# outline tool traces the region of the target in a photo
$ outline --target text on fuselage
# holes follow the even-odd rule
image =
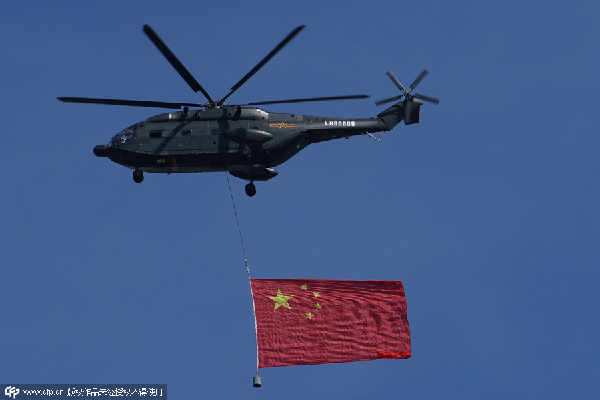
[[[354,127],[355,125],[355,121],[324,121],[324,124],[327,126],[333,126],[350,127]]]

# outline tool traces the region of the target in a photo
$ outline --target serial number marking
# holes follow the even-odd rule
[[[355,125],[355,121],[324,121],[324,124],[327,126],[331,126],[354,127]]]

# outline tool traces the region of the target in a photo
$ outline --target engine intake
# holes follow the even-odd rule
[[[252,143],[263,143],[272,139],[274,137],[269,133],[258,129],[252,128],[247,129],[239,129],[232,131],[227,131],[223,133],[226,138],[237,143],[247,144]]]

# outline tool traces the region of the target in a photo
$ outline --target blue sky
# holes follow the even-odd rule
[[[416,2],[187,2],[24,2],[5,4],[0,19],[0,88],[3,135],[0,163],[0,273],[0,381],[4,383],[167,383],[171,398],[489,398],[592,398],[600,390],[598,285],[600,172],[598,132],[600,5],[592,1]],[[367,93],[372,99],[263,107],[268,111],[336,117],[372,117],[383,109],[373,102],[399,93],[384,73],[391,69],[406,86],[425,68],[430,71],[417,92],[441,98],[440,106],[424,104],[419,125],[396,127],[378,143],[364,136],[312,145],[279,168],[277,178],[257,185],[258,195],[246,198],[243,181],[230,178],[253,278],[402,280],[406,289],[413,355],[411,359],[263,369],[263,388],[251,388],[256,360],[251,298],[225,174],[147,175],[142,185],[133,183],[131,171],[92,154],[92,149],[126,127],[163,110],[59,103],[56,96],[83,96],[200,103],[205,99],[191,90],[141,31],[144,24],[151,25],[211,96],[220,98],[298,24],[307,28],[229,99],[236,102]]]

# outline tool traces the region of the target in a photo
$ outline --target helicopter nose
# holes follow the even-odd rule
[[[106,145],[98,145],[94,147],[93,152],[97,157],[108,157],[108,146]]]

